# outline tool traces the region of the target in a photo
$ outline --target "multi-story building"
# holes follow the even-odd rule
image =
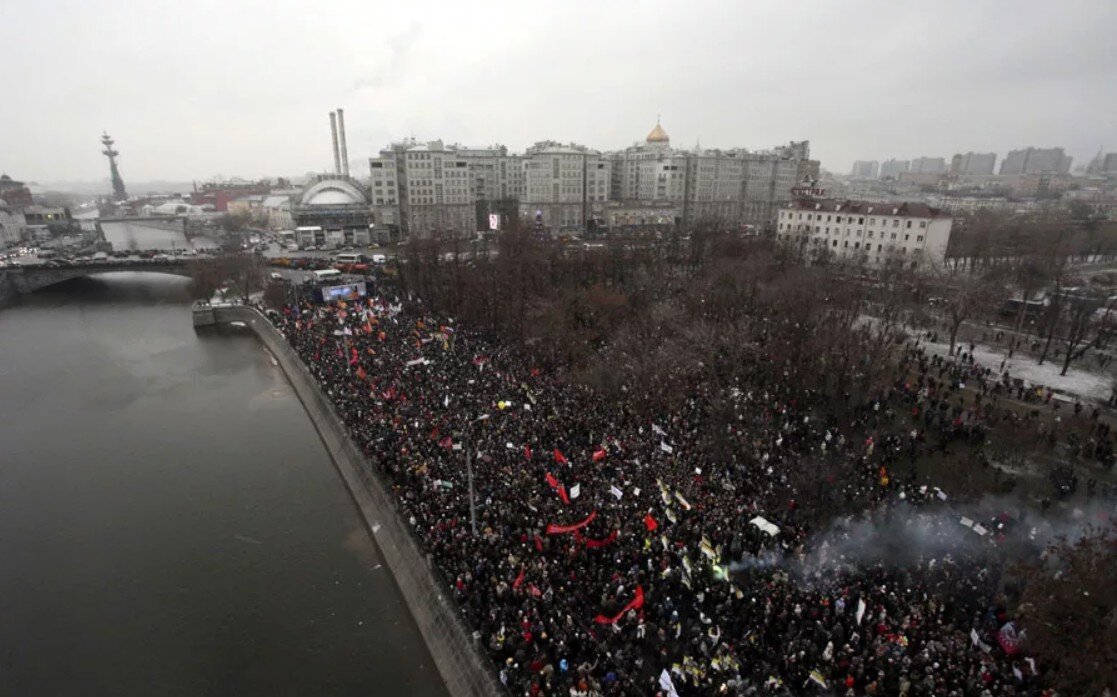
[[[875,266],[894,264],[909,268],[941,264],[944,260],[953,220],[949,214],[921,203],[887,203],[826,199],[798,199],[781,208],[777,222],[776,236],[781,243],[795,246],[807,253],[814,254],[826,253]]]
[[[910,171],[910,161],[904,160],[889,159],[882,163],[880,169],[880,175],[882,179],[887,178],[898,179],[900,174],[905,173]]]
[[[4,174],[0,176],[0,198],[9,206],[16,208],[21,208],[33,205],[34,203],[30,189],[22,182],[13,180],[9,175]]]
[[[875,161],[855,161],[852,167],[851,176],[859,178],[874,178],[878,177],[880,169],[880,162]]]
[[[908,171],[915,174],[943,174],[947,172],[946,164],[944,158],[938,157],[920,157],[911,160],[910,167]]]
[[[792,198],[791,189],[803,179],[817,179],[820,163],[809,159],[808,141],[795,142],[767,151],[750,152],[744,148],[679,150],[672,149],[667,134],[658,122],[644,142],[608,156],[613,164],[612,200],[624,202],[657,202],[678,205],[684,223],[706,218],[714,218],[731,223],[767,226],[774,222],[775,208]]]
[[[1036,174],[1044,172],[1051,172],[1063,174],[1069,173],[1073,158],[1066,155],[1062,147],[1047,148],[1045,149],[1030,147],[1024,149],[1010,151],[1002,162],[999,174],[1003,175],[1026,174]]]
[[[480,204],[521,199],[524,188],[524,170],[521,156],[509,155],[505,146],[471,148],[434,141],[424,144],[409,141],[395,144],[380,152],[380,157],[370,159],[370,189],[374,217],[378,227],[407,235],[424,236],[438,235],[465,236],[477,231]]]
[[[20,209],[14,206],[6,205],[0,198],[0,248],[13,245],[19,242],[25,237],[27,232],[25,219]]]
[[[996,159],[996,153],[976,153],[971,151],[963,154],[959,153],[954,155],[951,162],[950,173],[955,175],[968,174],[993,175]]]
[[[412,141],[394,144],[370,160],[370,201],[378,230],[390,229],[406,235],[465,234],[487,227],[487,212],[518,213],[521,218],[552,232],[590,231],[610,226],[605,202],[617,202],[631,210],[677,211],[677,215],[620,215],[622,220],[680,218],[683,223],[714,216],[722,221],[768,227],[774,223],[776,208],[792,198],[791,190],[801,181],[819,177],[819,162],[809,159],[809,142],[801,141],[767,151],[697,149],[689,151],[671,149],[669,137],[658,122],[643,143],[606,155],[582,145],[543,141],[527,149],[523,156],[511,154],[503,146],[471,148],[434,141],[423,145]]]
[[[520,202],[521,216],[552,232],[585,230],[590,221],[602,218],[606,201],[610,198],[612,162],[599,152],[576,144],[563,144],[545,140],[528,148],[523,157],[524,179],[524,192]]]

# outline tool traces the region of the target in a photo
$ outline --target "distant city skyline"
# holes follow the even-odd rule
[[[217,173],[252,178],[332,169],[332,155],[325,113],[345,107],[352,173],[367,177],[366,161],[388,143],[407,137],[475,145],[501,143],[518,152],[539,140],[577,142],[599,150],[620,150],[642,139],[659,114],[677,147],[761,148],[807,138],[824,169],[848,173],[854,160],[937,157],[972,151],[1004,154],[1027,146],[1062,146],[1078,165],[1090,162],[1100,146],[1117,150],[1117,67],[1112,60],[1108,28],[1117,24],[1117,4],[1086,0],[1072,12],[1051,13],[1048,2],[1014,2],[1008,23],[1005,6],[951,1],[918,5],[814,2],[558,4],[446,4],[419,8],[397,3],[345,3],[315,13],[293,3],[220,3],[201,0],[188,14],[165,6],[109,0],[92,4],[25,3],[7,7],[0,34],[17,99],[5,107],[5,128],[0,133],[0,170],[24,181],[107,180],[108,168],[97,141],[103,129],[114,135],[124,181],[208,179]],[[50,27],[50,42],[27,27]]]

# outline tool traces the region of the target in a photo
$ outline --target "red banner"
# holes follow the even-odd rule
[[[599,462],[606,458],[606,452],[604,448],[599,447],[592,455],[592,462]]]
[[[593,511],[583,520],[575,524],[567,525],[548,524],[546,531],[547,535],[556,534],[562,534],[576,531],[586,526],[596,518],[597,512]]]
[[[525,572],[522,566],[518,575],[514,581],[512,585],[513,589],[518,589],[524,580]]]
[[[553,451],[554,458],[557,463],[562,464],[568,464],[568,460],[559,449],[555,448]]]
[[[618,613],[612,617],[608,617],[599,614],[595,618],[595,622],[599,624],[615,624],[629,611],[641,608],[644,602],[644,594],[641,586],[637,585],[634,599],[629,603]]]
[[[648,532],[654,532],[658,527],[658,522],[654,519],[650,513],[647,513],[643,520],[645,526]]]
[[[593,539],[583,538],[579,532],[575,532],[577,542],[583,543],[586,548],[591,549],[596,549],[604,547],[615,541],[619,535],[618,531],[613,531],[605,538],[599,540]]]

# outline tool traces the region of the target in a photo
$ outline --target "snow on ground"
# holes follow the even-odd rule
[[[1049,361],[1039,366],[1034,358],[1022,354],[1018,354],[1006,362],[1005,368],[1012,378],[1023,379],[1028,385],[1049,387],[1057,392],[1070,395],[1076,395],[1089,400],[1104,402],[1110,397],[1112,378],[1107,375],[1076,368],[1073,362],[1065,376],[1058,375],[1061,369],[1061,360]],[[995,374],[1003,374],[999,368],[1002,360],[1007,355],[1007,351],[975,343],[974,358],[975,364],[992,369]],[[942,342],[930,342],[921,338],[919,344],[929,353],[947,356],[949,351],[949,344]],[[964,347],[968,351],[968,343]]]

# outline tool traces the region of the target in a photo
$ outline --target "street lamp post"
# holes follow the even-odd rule
[[[483,414],[467,423],[464,435],[467,441],[463,445],[466,452],[466,462],[470,510],[471,526],[472,536],[477,537],[476,502],[474,484],[474,480],[472,468],[472,449],[471,451],[472,440],[469,436],[473,425],[489,418],[489,414]]]
[[[470,508],[471,528],[473,537],[477,537],[477,527],[474,482],[471,463],[471,451],[467,448],[466,455],[466,459]]]

